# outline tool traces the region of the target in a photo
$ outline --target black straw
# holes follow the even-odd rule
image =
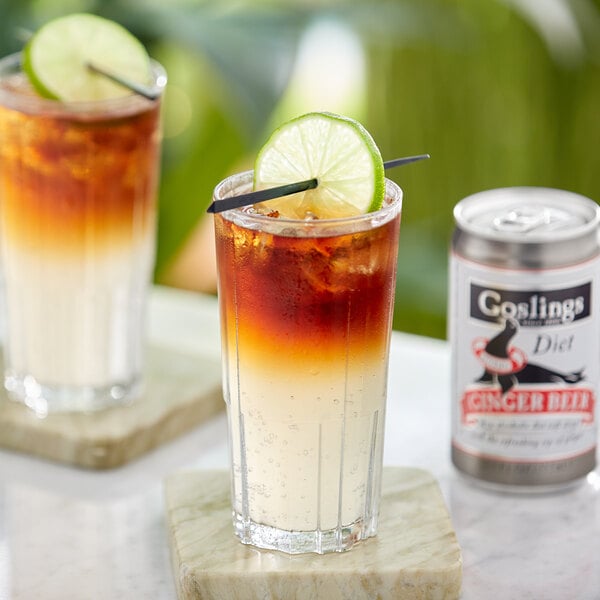
[[[101,75],[139,95],[140,95],[150,100],[156,100],[161,96],[161,91],[157,89],[137,83],[98,66],[87,61],[86,65],[89,70]]]
[[[207,213],[216,213],[253,204],[307,190],[316,188],[318,184],[317,178],[303,181],[251,192],[214,201],[207,209]],[[384,168],[388,169],[430,158],[429,153],[415,156],[399,158],[384,162]]]
[[[411,163],[430,158],[430,154],[423,154],[419,155],[394,159],[384,162],[384,168],[389,169]]]
[[[312,179],[303,181],[251,192],[213,202],[208,208],[206,212],[215,213],[241,207],[256,203],[307,190],[316,188],[318,184],[317,179]]]

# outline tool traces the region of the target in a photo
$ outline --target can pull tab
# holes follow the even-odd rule
[[[531,232],[537,230],[555,230],[565,225],[570,220],[568,215],[563,212],[545,208],[529,208],[525,207],[513,209],[493,219],[493,226],[496,230],[508,232],[525,233]]]

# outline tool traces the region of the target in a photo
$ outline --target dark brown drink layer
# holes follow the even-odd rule
[[[158,175],[159,135],[159,103],[140,103],[139,111],[126,116],[112,115],[108,112],[90,115],[22,112],[13,108],[0,107],[0,197],[3,219],[2,228],[7,240],[31,249],[58,252],[79,252],[85,247],[116,246],[129,243],[154,226],[155,200]]]
[[[237,336],[250,342],[254,351],[302,360],[303,355],[312,357],[316,355],[338,357],[342,348],[361,354],[373,354],[379,359],[385,354],[391,324],[397,254],[397,244],[389,242],[396,239],[400,219],[395,219],[372,230],[333,237],[303,238],[281,236],[245,229],[218,215],[216,221],[218,263],[220,268],[220,291],[225,322],[238,324]]]

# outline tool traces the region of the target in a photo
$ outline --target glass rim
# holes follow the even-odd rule
[[[369,228],[381,225],[394,218],[402,210],[403,191],[398,184],[385,177],[385,193],[384,204],[379,210],[347,217],[323,219],[295,219],[287,217],[274,218],[264,214],[248,212],[247,207],[232,209],[218,213],[227,220],[233,221],[248,228],[269,230],[289,227],[309,229],[313,236],[317,229],[344,229],[353,225],[370,224]],[[213,200],[217,202],[221,199],[232,196],[235,191],[242,193],[250,191],[249,187],[253,182],[253,170],[248,170],[227,177],[216,185],[213,195]]]
[[[49,114],[53,116],[81,114],[96,114],[130,109],[134,107],[138,109],[141,101],[146,105],[152,105],[160,101],[167,84],[167,73],[163,66],[156,60],[150,58],[150,65],[153,78],[151,86],[160,93],[159,99],[151,100],[133,92],[118,98],[90,101],[64,101],[46,98],[36,95],[28,95],[0,87],[0,104],[26,112]],[[22,73],[22,52],[16,52],[0,59],[0,82],[9,74]]]

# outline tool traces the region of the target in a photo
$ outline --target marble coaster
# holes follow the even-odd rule
[[[145,388],[142,396],[129,405],[86,414],[52,414],[45,418],[38,418],[28,409],[18,403],[8,400],[3,388],[0,392],[0,446],[55,461],[95,469],[105,469],[119,466],[188,431],[224,408],[221,389],[221,370],[218,358],[181,353],[153,345],[147,350]]]
[[[371,600],[448,600],[459,598],[462,575],[462,560],[459,545],[437,483],[427,471],[411,468],[389,467],[384,469],[379,536],[360,543],[347,552],[322,555],[310,554],[289,556],[275,551],[260,550],[240,543],[234,536],[231,520],[229,477],[226,471],[181,472],[170,476],[165,483],[167,519],[170,533],[171,553],[179,600],[203,599],[268,600],[282,599]]]

